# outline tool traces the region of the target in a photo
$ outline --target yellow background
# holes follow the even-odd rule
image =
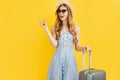
[[[47,78],[47,74],[50,62],[54,53],[55,47],[52,47],[47,36],[47,35],[44,30],[40,25],[38,22],[39,18],[41,20],[45,19],[49,27],[50,32],[51,31],[51,27],[54,23],[55,19],[54,11],[55,13],[55,7],[56,3],[60,0],[3,0],[1,1],[0,2],[0,80],[46,80]],[[93,65],[92,63],[93,68],[96,68],[105,70],[107,75],[107,80],[120,80],[120,51],[119,47],[120,43],[120,2],[119,0],[69,0],[72,4],[74,8],[74,23],[80,27],[80,44],[83,46],[89,46],[92,48],[93,52]],[[75,55],[79,71],[81,70],[81,52],[79,52],[75,51]],[[86,55],[85,65],[87,70],[88,64],[88,55]]]

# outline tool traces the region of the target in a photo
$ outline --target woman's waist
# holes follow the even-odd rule
[[[57,48],[69,48],[73,49],[74,47],[74,45],[72,44],[66,43],[68,44],[58,44]]]

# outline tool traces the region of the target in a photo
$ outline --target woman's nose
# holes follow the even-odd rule
[[[62,12],[58,13],[61,15],[62,15]]]

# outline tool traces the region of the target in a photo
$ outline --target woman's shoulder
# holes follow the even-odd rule
[[[77,32],[80,31],[80,27],[77,25],[75,25],[75,29]]]

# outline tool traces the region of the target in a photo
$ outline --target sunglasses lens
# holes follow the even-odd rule
[[[61,13],[64,13],[68,10],[62,9],[64,10],[59,10],[58,8],[57,13],[63,12]]]
[[[62,13],[65,13],[66,11],[67,10],[62,10]]]
[[[62,10],[57,10],[57,13],[60,13],[61,11]]]

